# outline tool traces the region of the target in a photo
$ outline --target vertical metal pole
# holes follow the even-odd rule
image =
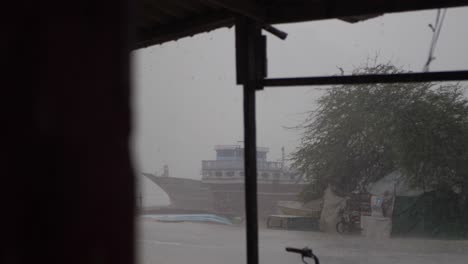
[[[244,135],[245,149],[244,154],[245,176],[245,194],[246,228],[247,264],[256,264],[259,262],[258,251],[258,230],[257,207],[257,160],[255,106],[255,93],[261,83],[259,78],[263,73],[258,60],[258,40],[261,35],[261,29],[259,25],[253,21],[246,18],[239,18],[236,24],[236,48],[238,83],[243,84],[243,91],[244,103],[243,107],[244,121]]]

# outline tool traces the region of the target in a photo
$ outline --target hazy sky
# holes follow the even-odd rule
[[[133,139],[134,137],[136,170],[148,172],[160,171],[164,163],[169,165],[171,175],[175,177],[200,178],[201,160],[214,159],[213,146],[219,144],[235,144],[243,138],[242,121],[242,88],[235,85],[234,40],[234,30],[225,28],[195,36],[136,51],[133,55],[135,69],[133,76],[135,87],[133,96],[134,122]],[[354,24],[333,20],[277,26],[289,34],[288,38],[284,41],[268,35],[269,76],[309,76],[340,73],[337,66],[341,67],[348,73],[354,66],[365,63],[368,58],[373,58],[378,54],[379,61],[391,61],[396,64],[415,71],[421,70],[426,60],[432,33],[427,25],[435,21],[436,10],[422,12],[391,14]],[[270,160],[281,158],[281,146],[285,146],[287,152],[291,152],[298,145],[299,133],[283,127],[297,125],[305,117],[304,113],[314,107],[314,101],[320,94],[319,89],[308,87],[290,87],[286,88],[269,88],[257,93],[257,130],[258,145],[270,148]],[[448,9],[435,55],[437,59],[431,64],[431,70],[468,69],[468,8]]]

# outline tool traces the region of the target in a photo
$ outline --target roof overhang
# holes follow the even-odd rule
[[[451,7],[456,7],[468,5],[468,0],[337,0],[331,1],[323,0],[200,0],[142,0],[140,6],[137,27],[137,38],[136,49],[162,43],[224,27],[233,27],[236,16],[245,16],[265,24],[272,24],[291,23],[329,19],[339,19],[349,22],[356,22],[371,18],[385,13],[389,13]]]

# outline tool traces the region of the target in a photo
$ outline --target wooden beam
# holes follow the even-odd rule
[[[419,0],[356,0],[352,1],[340,0],[331,1],[309,2],[279,3],[275,5],[269,6],[267,11],[268,17],[266,23],[272,24],[300,22],[327,19],[342,18],[367,15],[421,10],[428,9],[456,7],[464,6],[468,5],[468,0],[427,0],[423,1]]]
[[[309,77],[276,78],[270,78],[263,81],[264,86],[275,87],[298,86],[325,85],[359,84],[393,83],[403,83],[426,82],[451,81],[455,81],[468,80],[468,70],[463,71],[453,71],[431,72],[408,73],[394,74],[378,74],[356,75],[323,76]]]
[[[159,26],[155,28],[145,30],[141,30],[137,34],[137,42],[134,49],[144,48],[153,45],[160,44],[164,42],[170,41],[204,32],[210,31],[222,27],[232,26],[234,23],[234,18],[231,13],[219,12],[218,13],[201,16],[193,19],[189,19],[179,22],[170,24],[170,25]]]
[[[171,16],[178,19],[183,19],[186,15],[186,10],[178,6],[171,3],[166,3],[168,2],[161,1],[154,5],[154,9],[155,8],[166,14],[166,15]]]
[[[179,7],[197,14],[202,13],[204,9],[203,8],[203,4],[202,6],[199,2],[192,0],[181,0],[177,1],[173,1],[173,4]]]
[[[144,15],[144,16],[137,17],[137,18],[143,26],[144,24],[149,22],[152,23],[166,24],[164,23],[170,22],[171,17],[167,17],[167,13],[165,13],[158,9],[152,4],[147,1],[143,1],[141,10],[139,10],[141,14],[145,14]],[[143,12],[144,9],[144,13]]]
[[[223,8],[234,13],[242,15],[250,18],[256,21],[263,22],[266,20],[266,12],[265,6],[259,5],[255,1],[249,0],[196,0],[210,5],[211,5]]]

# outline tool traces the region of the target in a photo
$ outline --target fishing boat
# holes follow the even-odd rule
[[[197,180],[173,177],[169,175],[167,166],[163,175],[144,173],[144,175],[159,186],[168,194],[171,207],[183,210],[196,210],[212,212],[220,215],[242,216],[244,212],[244,182],[245,178],[244,165],[244,148],[239,145],[219,145],[214,148],[217,157],[212,160],[201,160],[201,179]],[[278,201],[298,201],[298,195],[307,183],[301,175],[285,166],[283,148],[283,159],[279,161],[267,161],[268,148],[261,147],[257,149],[257,175],[258,213],[263,216],[278,212]]]

